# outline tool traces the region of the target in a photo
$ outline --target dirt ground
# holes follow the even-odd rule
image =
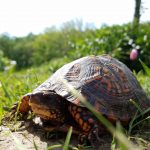
[[[50,146],[58,144],[63,144],[66,136],[66,133],[62,133],[56,134],[58,133],[53,134],[51,133],[49,134],[43,130],[43,129],[36,126],[31,126],[31,125],[27,127],[23,126],[16,131],[11,131],[9,130],[11,129],[6,126],[0,126],[0,150],[36,150],[46,150],[48,146]],[[99,149],[104,150],[110,150],[110,148],[111,138],[107,138],[109,137],[107,136],[102,139],[105,141],[107,141],[101,145]],[[71,142],[69,143],[73,146],[79,146],[78,143],[78,138],[76,135],[72,135]],[[80,146],[79,149],[84,150],[84,149],[88,150],[93,149],[89,147],[87,148]],[[34,143],[35,142],[37,149],[35,148]],[[53,150],[60,150],[60,148],[58,149],[58,148]],[[21,147],[18,146],[21,145]],[[17,144],[18,143],[20,144]]]
[[[43,129],[43,128],[36,124],[33,124],[33,122],[27,121],[26,122],[22,121],[16,121],[18,122],[14,125],[9,122],[4,122],[0,127],[0,150],[47,150],[47,147],[54,145],[58,145],[62,144],[63,146],[67,133],[57,132],[48,132]],[[134,135],[130,137],[133,142],[139,145],[142,150],[150,150],[150,126],[146,126],[141,127],[141,126],[136,130],[134,131]],[[112,137],[108,134],[105,134],[105,135],[100,138],[104,142],[100,144],[99,150],[110,150],[111,148]],[[72,147],[76,147],[80,150],[93,150],[93,148],[89,147],[85,147],[81,145],[78,144],[78,139],[77,135],[72,135],[70,145]],[[55,148],[52,150],[60,150],[63,148]],[[74,148],[70,148],[70,150],[72,149]]]

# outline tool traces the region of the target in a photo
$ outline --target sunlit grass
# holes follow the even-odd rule
[[[32,91],[34,89],[46,79],[54,72],[60,67],[68,61],[68,60],[61,59],[57,59],[48,63],[37,68],[38,67],[33,67],[30,69],[23,70],[16,72],[9,71],[5,72],[0,72],[0,102],[1,100],[0,108],[3,108],[3,113],[6,111],[4,110],[8,111],[14,102],[19,101],[22,96],[23,95],[27,93]],[[2,113],[0,113],[0,118],[2,118]]]
[[[56,148],[61,148],[63,150],[69,150],[69,147],[71,147],[69,144],[70,144],[70,141],[72,133],[72,127],[70,127],[67,134],[64,144],[60,144],[54,145],[47,147],[47,150],[52,150]],[[71,148],[74,150],[78,150],[78,148],[73,147]]]
[[[131,131],[138,125],[147,120],[150,120],[150,116],[145,117],[141,119],[138,121],[137,120],[141,117],[150,112],[150,108],[149,108],[145,110],[139,114],[135,114],[134,118],[130,121],[129,126],[128,134],[131,134]],[[138,122],[135,122],[136,121]]]
[[[140,63],[142,64],[143,68],[148,76],[150,77],[150,69],[143,61],[139,59]]]
[[[72,133],[72,127],[70,127],[68,131],[68,133],[63,147],[63,150],[68,150],[71,137]]]

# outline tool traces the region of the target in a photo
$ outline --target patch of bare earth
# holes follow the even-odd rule
[[[48,132],[38,125],[34,124],[30,122],[24,122],[18,121],[14,126],[10,123],[6,123],[6,122],[1,126],[0,127],[0,150],[36,150],[35,146],[36,144],[37,149],[38,150],[46,150],[48,146],[64,144],[65,138],[67,133],[57,132]],[[150,126],[143,126],[145,127],[140,127],[136,130],[134,130],[134,134],[129,138],[135,143],[138,144],[141,149],[144,150],[150,150]],[[100,150],[109,150],[111,149],[111,145],[112,139],[110,135],[105,135],[101,137],[102,141],[103,141],[100,145]],[[79,150],[92,150],[92,148],[86,148],[78,144],[78,138],[76,135],[72,135],[70,145],[73,146],[78,147]],[[56,148],[53,150],[60,150],[60,148]],[[21,149],[19,147],[21,144]],[[16,129],[16,131],[13,130]]]
[[[47,146],[57,144],[58,144],[62,141],[56,140],[49,140],[44,137],[47,136],[43,134],[46,134],[40,130],[35,129],[31,127],[26,130],[25,129],[23,130],[12,132],[10,132],[9,128],[8,128],[5,126],[1,126],[0,133],[0,150],[18,150],[19,148],[19,144],[17,144],[18,140],[21,145],[22,149],[33,150],[33,149],[35,150],[34,143],[34,141],[36,145],[39,150],[45,150]]]
[[[60,144],[63,144],[65,140],[66,134],[67,133],[50,133],[46,132],[40,127],[36,125],[29,125],[23,126],[18,128],[17,131],[10,131],[10,129],[11,127],[6,126],[2,125],[4,126],[0,126],[0,150],[17,150],[19,149],[19,145],[20,144],[22,149],[27,150],[35,150],[34,141],[36,145],[38,150],[47,150],[45,149],[49,146]],[[75,146],[82,150],[87,149],[85,150],[89,150],[93,148],[87,148],[78,145],[78,137],[75,135],[73,135],[71,139],[70,145]],[[111,138],[108,138],[108,136],[104,137],[103,136],[103,141],[106,141],[100,147],[101,150],[110,150],[111,140]],[[57,149],[53,149],[55,150],[59,150],[58,147]],[[19,144],[18,145],[17,143],[19,140]]]

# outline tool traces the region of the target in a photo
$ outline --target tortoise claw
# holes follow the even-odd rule
[[[88,135],[88,139],[92,147],[97,149],[102,143],[106,143],[105,142],[102,138],[99,137],[100,130],[99,132],[99,128],[96,124],[93,129],[92,129]]]
[[[18,106],[18,102],[14,103],[12,107],[11,106],[11,111],[17,111]]]
[[[10,112],[7,117],[4,118],[7,120],[9,120],[10,120],[10,121],[14,119],[17,112],[18,104],[18,102],[14,103],[10,110]],[[8,119],[6,119],[6,118],[7,118]]]
[[[17,101],[16,104],[15,102],[11,108],[11,113],[12,115],[16,113],[18,108],[18,104],[19,105]]]
[[[105,143],[105,141],[99,137],[99,129],[97,125],[95,125],[91,130],[89,133],[80,134],[79,137],[79,142],[82,144],[84,144],[86,141],[90,143],[89,144],[95,149],[98,149],[101,144],[104,143]]]
[[[78,139],[80,144],[84,144],[87,140],[88,139],[88,135],[84,133],[83,133],[79,134],[79,135]]]
[[[5,117],[1,119],[4,121],[10,121],[14,120],[17,110],[18,106],[18,103],[14,103],[14,105],[9,109],[9,113],[5,115]]]

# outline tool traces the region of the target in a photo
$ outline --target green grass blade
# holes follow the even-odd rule
[[[132,128],[136,127],[138,125],[144,121],[149,120],[150,118],[150,116],[147,117],[134,124]]]
[[[150,106],[149,108],[142,112],[141,116],[142,114],[142,116],[148,113],[150,113]],[[140,116],[139,114],[138,118]]]
[[[68,150],[71,137],[72,133],[72,127],[70,127],[68,132],[67,135],[63,148],[63,150]]]
[[[129,124],[129,128],[128,133],[130,135],[132,131],[134,122],[136,119],[138,111],[137,111],[133,118],[132,119]]]
[[[116,140],[114,135],[113,138],[113,139],[111,143],[111,150],[115,150],[116,148]]]
[[[17,109],[15,113],[14,119],[14,123],[18,122],[17,121],[17,117],[18,115],[21,102],[19,100],[18,104]]]
[[[136,120],[141,117],[150,112],[150,108],[147,109],[139,114],[138,116],[137,113],[135,114],[134,118],[130,121],[128,133],[130,135],[133,128],[135,127],[144,121],[149,119],[149,117],[143,119],[139,121],[134,124],[135,120]]]
[[[126,150],[127,148],[125,144],[124,146],[124,143],[120,141],[118,141],[119,149],[122,150]],[[116,130],[117,130],[121,133],[123,134],[123,128],[120,123],[121,122],[117,122],[116,127],[117,125]]]
[[[0,104],[0,126],[2,122],[3,111],[2,104]]]
[[[0,80],[1,85],[6,97],[8,97],[9,101],[13,102],[12,101],[12,99],[4,83]]]
[[[38,150],[38,148],[33,138],[33,142],[34,148],[36,150]]]
[[[143,112],[136,116],[135,115],[135,120],[145,115],[146,114],[150,113],[150,108],[147,109],[143,111]]]
[[[62,148],[62,145],[60,144],[56,145],[53,145],[48,147],[46,150],[52,150],[58,148]]]
[[[150,77],[150,69],[143,61],[139,59],[140,62],[144,70],[149,77]]]
[[[134,100],[130,99],[130,102],[135,105],[135,107],[140,111],[138,112],[142,113],[142,109],[140,107]]]

